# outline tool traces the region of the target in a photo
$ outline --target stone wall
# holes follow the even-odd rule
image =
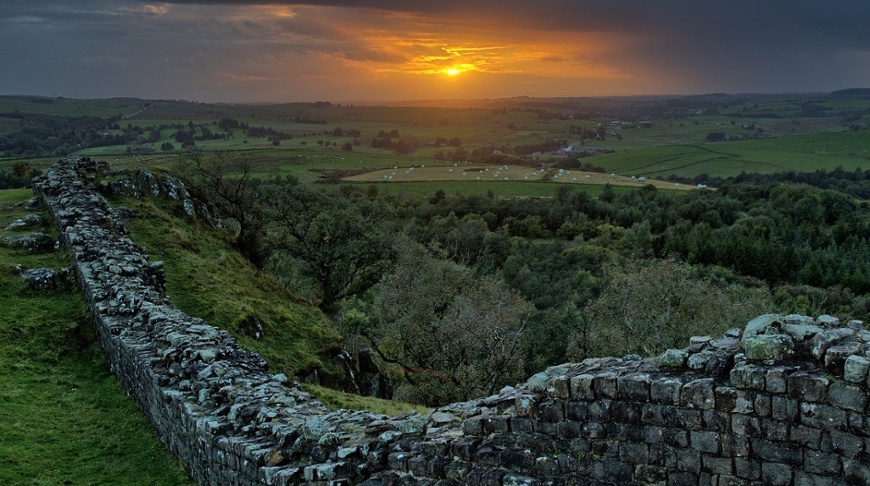
[[[491,397],[443,407],[424,417],[416,414],[392,417],[357,411],[330,411],[281,375],[270,375],[262,357],[239,349],[231,335],[174,308],[164,293],[161,262],[149,262],[126,234],[123,221],[92,188],[100,164],[86,158],[66,158],[35,183],[35,189],[62,234],[110,366],[173,453],[186,463],[193,478],[201,485],[369,484],[572,485],[870,485],[870,420],[868,416],[868,333],[858,321],[843,326],[831,317],[763,316],[719,338],[694,337],[686,350],[670,350],[656,360],[604,358],[553,367]]]

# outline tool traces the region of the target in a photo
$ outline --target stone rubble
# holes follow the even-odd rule
[[[61,232],[110,365],[170,449],[187,464],[192,477],[201,485],[460,485],[662,485],[677,486],[870,484],[870,419],[868,415],[868,333],[859,321],[841,325],[834,317],[762,316],[720,337],[693,337],[686,349],[668,351],[656,359],[598,358],[551,367],[495,395],[442,407],[425,416],[415,414],[393,417],[352,410],[330,411],[282,375],[271,375],[261,356],[240,349],[232,336],[173,308],[164,292],[162,265],[143,256],[103,198],[91,190],[103,165],[86,158],[65,158],[33,185]]]

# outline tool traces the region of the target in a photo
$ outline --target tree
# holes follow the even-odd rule
[[[493,393],[500,387],[519,379],[522,368],[521,349],[531,305],[495,277],[478,277],[467,267],[432,256],[421,245],[409,244],[400,255],[395,271],[386,277],[374,290],[375,297],[371,313],[372,328],[363,331],[382,358],[398,367],[411,390],[403,398],[433,405]]]
[[[263,196],[269,203],[267,208],[270,224],[268,230],[269,245],[274,257],[283,254],[300,262],[300,274],[314,283],[321,308],[329,314],[334,315],[343,299],[362,293],[377,283],[390,266],[394,251],[390,239],[376,219],[377,211],[371,210],[364,211],[342,197],[304,188],[295,183],[272,183],[264,187]]]
[[[772,308],[768,293],[763,288],[748,288],[735,285],[717,284],[698,275],[693,267],[671,261],[655,260],[644,261],[634,260],[621,267],[611,266],[607,272],[609,281],[597,299],[586,308],[591,328],[582,347],[593,356],[622,355],[629,353],[640,353],[650,356],[658,354],[670,347],[682,347],[687,336],[703,334],[717,335],[736,325],[740,325]],[[574,358],[579,360],[588,356],[575,354]]]
[[[264,202],[259,193],[258,188],[260,181],[253,179],[253,166],[247,158],[230,158],[229,153],[217,152],[207,156],[198,150],[186,151],[186,159],[193,163],[182,167],[181,172],[191,187],[204,199],[213,203],[218,211],[221,218],[229,221],[235,232],[235,244],[238,250],[258,268],[262,268],[265,261],[265,254],[261,244],[262,230],[266,223],[264,208]]]

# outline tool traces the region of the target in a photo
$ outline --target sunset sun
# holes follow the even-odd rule
[[[455,76],[461,73],[461,70],[460,70],[456,68],[451,68],[446,70],[446,74],[450,76]]]

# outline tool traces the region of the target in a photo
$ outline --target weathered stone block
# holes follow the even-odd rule
[[[733,474],[733,462],[731,458],[727,457],[719,457],[706,454],[702,454],[702,471],[717,475],[729,475]]]
[[[738,389],[746,389],[765,390],[765,369],[755,365],[737,365],[732,370],[730,374],[730,379],[732,386]]]
[[[666,445],[676,448],[687,448],[689,445],[689,432],[681,429],[667,428],[662,431],[663,440]]]
[[[681,368],[685,365],[688,358],[688,354],[686,351],[678,349],[668,349],[656,358],[656,363],[660,368],[677,369]]]
[[[793,473],[792,469],[789,465],[772,462],[764,462],[761,467],[762,471],[761,479],[765,485],[772,486],[786,486],[791,485]]]
[[[660,377],[650,381],[650,401],[653,403],[669,405],[675,405],[680,403],[680,399],[682,384],[679,380],[665,377]]]
[[[794,486],[837,486],[841,484],[840,479],[826,476],[821,476],[800,471],[795,471]]]
[[[866,359],[865,357],[852,355],[846,358],[844,365],[844,380],[850,383],[861,384],[866,384],[868,377],[868,371],[870,371],[870,360]]]
[[[788,376],[788,393],[790,397],[811,402],[823,402],[827,397],[827,389],[831,382],[827,377],[818,375],[812,375],[805,372],[797,372]]]
[[[855,336],[856,332],[848,328],[839,328],[835,329],[826,329],[812,337],[810,351],[812,355],[819,360],[823,359],[829,348],[851,337]]]
[[[760,425],[759,420],[756,416],[742,415],[734,415],[731,420],[732,426],[732,430],[735,435],[751,437],[757,436],[760,432]]]
[[[828,398],[831,404],[837,407],[861,413],[865,411],[868,399],[867,390],[857,385],[851,384],[839,380],[832,383],[828,389]]]
[[[844,343],[832,346],[828,349],[824,356],[824,363],[826,368],[838,373],[844,369],[845,360],[852,356],[859,356],[864,355],[866,348],[865,343],[851,342],[849,343]]]
[[[690,442],[692,449],[702,452],[714,454],[719,453],[720,438],[718,432],[696,431],[690,431]]]
[[[580,374],[570,378],[569,384],[571,397],[576,400],[593,400],[595,397],[593,386],[593,382],[594,376],[590,374]]]
[[[743,342],[744,350],[746,357],[749,361],[765,361],[769,360],[780,361],[789,358],[794,355],[794,342],[790,335],[784,334],[765,334],[747,338],[748,337],[744,337]]]
[[[792,446],[788,442],[773,441],[762,439],[751,439],[752,457],[763,462],[770,463],[781,463],[784,465],[797,466],[801,464],[803,460],[802,451]]]
[[[551,398],[564,399],[570,398],[570,385],[569,380],[566,376],[562,375],[551,378],[547,381],[546,391],[546,395]]]
[[[701,457],[700,452],[693,450],[676,450],[677,464],[677,470],[696,473],[699,473],[701,468]]]
[[[618,397],[618,388],[617,375],[613,373],[603,373],[596,375],[593,379],[593,386],[597,398],[604,398],[613,399]]]
[[[802,425],[791,425],[789,433],[789,440],[794,443],[803,448],[817,450],[819,447],[821,439],[821,431],[818,429],[809,427]],[[809,452],[808,450],[806,460],[810,460]]]
[[[842,469],[842,458],[834,454],[816,450],[806,450],[803,469],[810,473],[826,475],[830,476],[839,475]]]
[[[831,406],[814,403],[805,402],[801,402],[800,407],[800,422],[810,427],[827,430],[844,430],[847,425],[847,415],[845,411]]]
[[[870,465],[865,461],[847,459],[843,461],[843,465],[845,484],[854,485],[866,485],[870,484]]]
[[[796,399],[784,396],[773,396],[771,403],[771,417],[777,420],[790,422],[794,422],[798,420],[798,400]]]
[[[650,377],[646,374],[633,374],[629,375],[623,375],[618,378],[618,395],[620,399],[633,400],[646,402],[650,400]]]
[[[681,392],[681,397],[680,402],[682,406],[690,408],[706,410],[715,408],[714,380],[710,377],[689,382],[683,385]]]
[[[649,458],[648,453],[648,445],[640,443],[624,442],[619,444],[619,459],[624,462],[630,464],[646,464]]]

